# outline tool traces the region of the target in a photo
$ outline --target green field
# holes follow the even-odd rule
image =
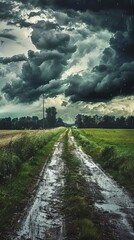
[[[91,155],[97,163],[98,162],[107,171],[119,182],[123,185],[133,194],[134,194],[134,130],[122,129],[73,129],[72,131],[77,141],[81,146],[82,144],[83,149],[86,153]]]
[[[119,155],[130,155],[134,154],[134,130],[122,129],[79,129],[80,133],[88,138],[91,142],[95,142],[96,144],[102,148],[103,148],[110,145],[115,147]]]
[[[0,131],[0,208],[0,234],[11,230],[13,230],[25,206],[26,206],[37,181],[40,172],[45,162],[47,162],[51,156],[53,150],[54,144],[58,141],[59,137],[65,130],[64,128],[56,128],[58,129],[46,130],[42,130],[14,131]],[[1,234],[0,235],[0,239],[2,238]]]

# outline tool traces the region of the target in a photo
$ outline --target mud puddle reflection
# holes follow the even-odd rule
[[[70,140],[71,142],[74,146],[74,152],[77,157],[81,160],[82,166],[83,171],[86,179],[90,184],[93,197],[95,203],[95,207],[99,209],[102,213],[107,214],[110,216],[110,222],[114,225],[116,230],[118,233],[118,239],[123,240],[133,240],[134,238],[134,202],[129,196],[127,192],[122,188],[109,176],[96,164],[93,162],[92,158],[84,153],[80,147],[78,147],[73,137],[71,135]]]
[[[63,240],[63,218],[60,212],[60,207],[62,203],[60,194],[62,189],[64,185],[63,176],[63,172],[64,168],[62,158],[61,160],[62,148],[62,143],[58,142],[56,146],[51,160],[43,171],[40,183],[33,203],[30,208],[27,212],[27,215],[23,221],[20,229],[17,233],[17,236],[13,240],[39,240],[37,239],[44,240]]]

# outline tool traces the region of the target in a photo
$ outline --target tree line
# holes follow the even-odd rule
[[[108,115],[102,116],[94,115],[96,116],[90,116],[78,114],[76,117],[75,121],[75,125],[79,128],[122,128],[133,129],[134,127],[134,116],[130,116],[125,118],[126,117],[121,116],[121,117],[109,116]]]
[[[1,118],[0,121],[0,129],[3,130],[10,130],[10,129],[14,130],[31,129],[36,129],[53,128],[63,126],[64,126],[64,123],[62,119],[60,118],[56,118],[57,112],[55,107],[50,107],[46,109],[46,116],[44,119],[40,119],[36,116],[31,116],[33,117],[28,116],[26,117],[15,118],[11,119],[10,117],[5,118]]]
[[[57,113],[57,111],[55,107],[50,107],[46,109],[46,115],[44,119],[39,119],[38,116],[34,116],[30,117],[31,116],[10,119],[12,118],[9,117],[0,119],[0,130],[8,130],[12,129],[12,130],[33,129],[42,129],[53,128],[63,126],[70,126],[70,125],[63,122],[62,118],[58,118],[56,117]],[[96,115],[94,116],[90,116],[79,114],[76,117],[75,122],[75,126],[79,128],[124,128],[133,129],[134,127],[134,116],[124,117],[120,117],[116,118],[115,116],[107,116],[109,115],[101,116]]]

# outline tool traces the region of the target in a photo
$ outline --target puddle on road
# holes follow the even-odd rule
[[[39,187],[37,192],[33,203],[27,211],[27,215],[22,222],[21,229],[17,232],[17,236],[13,240],[39,240],[37,239],[44,240],[63,240],[63,218],[60,212],[60,207],[62,203],[61,200],[61,191],[64,185],[63,175],[64,167],[63,162],[61,158],[62,152],[62,143],[58,142],[56,146],[51,160],[43,171],[40,183],[39,182]]]
[[[86,180],[91,183],[90,184],[92,193],[94,196],[95,206],[102,211],[106,213],[110,214],[110,221],[116,224],[116,228],[118,226],[119,231],[123,232],[122,236],[125,234],[125,240],[129,239],[130,240],[134,239],[134,229],[132,224],[134,224],[134,201],[129,197],[128,193],[115,182],[110,176],[106,175],[103,171],[98,165],[93,162],[92,158],[84,153],[80,147],[78,147],[73,137],[71,135],[70,140],[74,146],[74,152],[76,156],[80,159],[81,159],[83,169]],[[120,238],[118,239],[122,239],[122,237]],[[99,190],[99,195],[98,193]]]

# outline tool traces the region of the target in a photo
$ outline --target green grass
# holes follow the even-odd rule
[[[8,147],[8,145],[0,150],[5,152],[5,158],[2,159],[3,162],[6,161],[8,156],[12,157],[12,155],[16,157],[20,163],[16,173],[9,177],[3,180],[0,185],[0,239],[2,239],[2,236],[11,231],[16,227],[16,224],[19,218],[22,213],[24,208],[27,204],[32,192],[33,192],[39,174],[45,162],[48,161],[53,151],[54,144],[58,139],[61,134],[65,129],[62,128],[53,130],[45,131],[34,131],[27,133],[27,132],[21,137],[12,143]],[[0,156],[0,163],[1,161],[1,154]],[[7,161],[9,162],[10,157]]]
[[[65,223],[66,235],[67,239],[72,240],[102,240],[107,238],[103,237],[102,230],[100,226],[100,224],[101,220],[99,216],[95,211],[92,204],[90,196],[89,187],[85,179],[80,172],[81,167],[81,163],[80,160],[75,157],[72,152],[72,146],[69,145],[68,140],[68,133],[67,131],[64,140],[64,145],[63,156],[62,156],[65,163],[65,183],[64,190],[63,205],[63,209],[65,217]],[[109,240],[112,239],[112,234],[109,236]],[[108,233],[108,228],[107,231]]]
[[[134,130],[120,129],[73,129],[72,131],[77,141],[81,146],[82,144],[83,149],[86,153],[91,155],[95,161],[99,162],[103,168],[107,170],[116,180],[124,186],[133,194],[134,194]]]
[[[81,134],[86,136],[90,141],[94,142],[101,147],[106,147],[104,146],[110,145],[114,146],[120,155],[129,154],[134,154],[134,130],[130,129],[81,129],[79,130]]]

